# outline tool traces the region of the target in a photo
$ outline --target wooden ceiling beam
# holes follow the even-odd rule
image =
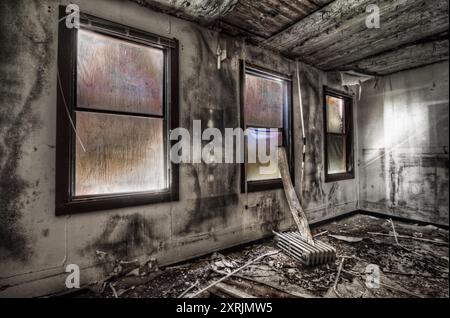
[[[139,5],[147,7],[153,10],[179,17],[187,20],[194,21],[202,25],[209,25],[220,19],[222,17],[232,11],[239,0],[129,0],[139,4]]]
[[[334,34],[329,38],[324,36],[322,40],[317,41],[313,44],[311,41],[302,48],[287,54],[294,56],[299,56],[308,60],[318,67],[326,70],[338,67],[369,56],[387,51],[397,47],[423,39],[448,30],[448,17],[446,14],[447,0],[435,0],[432,2],[428,0],[410,0],[410,5],[390,11],[383,11],[381,29],[366,29],[364,20],[358,24],[349,24],[347,29],[338,34]],[[413,5],[414,1],[417,7]]]
[[[373,73],[379,75],[387,75],[392,73],[442,61],[447,60],[449,55],[449,47],[448,34],[446,33],[439,39],[429,41],[406,45],[389,52],[382,53],[341,67],[340,70],[357,70],[361,72]]]

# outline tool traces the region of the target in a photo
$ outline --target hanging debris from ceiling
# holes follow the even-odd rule
[[[362,93],[362,83],[374,78],[374,76],[364,74],[354,71],[348,71],[344,72],[340,72],[342,85],[345,86],[358,86],[359,92],[359,99],[361,99]]]

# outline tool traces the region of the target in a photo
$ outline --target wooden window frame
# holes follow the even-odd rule
[[[60,6],[59,14],[60,18],[58,40],[59,38],[58,53],[57,131],[56,144],[55,211],[57,215],[91,212],[138,206],[179,200],[179,169],[178,165],[171,163],[169,149],[176,142],[169,140],[169,132],[179,126],[179,77],[178,63],[179,45],[177,40],[163,37],[89,15],[80,12],[80,24],[82,28],[127,41],[142,44],[163,50],[165,58],[164,67],[164,116],[151,116],[139,114],[139,117],[152,117],[164,119],[164,140],[166,152],[166,162],[169,166],[167,178],[169,188],[162,191],[132,193],[77,197],[74,196],[74,172],[76,136],[72,128],[71,120],[75,121],[77,78],[77,28],[70,29],[66,27],[64,18],[66,15],[64,6]],[[96,110],[92,112],[125,115],[125,113],[110,111]],[[127,112],[126,116],[133,116]]]
[[[324,127],[324,146],[325,168],[325,182],[327,183],[355,179],[354,147],[353,110],[353,97],[347,93],[336,90],[326,86],[323,87],[323,105]],[[329,158],[328,155],[328,135],[336,135],[345,136],[346,148],[346,163],[347,169],[350,165],[352,169],[344,173],[329,174],[328,169]],[[345,107],[344,109],[345,113],[344,117],[345,119],[345,127],[346,132],[344,134],[330,133],[328,131],[327,100],[327,96],[343,99]]]
[[[241,60],[240,63],[240,120],[241,128],[245,131],[248,127],[257,128],[271,128],[269,127],[259,127],[255,125],[247,125],[245,115],[245,82],[247,70],[253,75],[271,79],[279,79],[285,81],[287,86],[287,93],[285,97],[285,103],[283,106],[283,128],[281,129],[283,137],[283,145],[286,149],[291,177],[294,184],[295,180],[295,172],[293,162],[293,154],[292,141],[294,137],[293,130],[293,101],[292,76],[273,71]],[[247,181],[246,163],[241,163],[241,193],[250,193],[268,191],[282,189],[283,185],[282,179],[254,181]],[[247,137],[245,140],[245,158],[247,158]]]

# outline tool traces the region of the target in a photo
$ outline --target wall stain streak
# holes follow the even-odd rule
[[[53,35],[50,28],[52,24],[48,14],[38,14],[40,5],[38,1],[9,1],[0,3],[0,39],[3,47],[0,53],[0,80],[3,84],[0,90],[0,236],[0,251],[6,251],[7,256],[23,261],[27,261],[33,253],[28,247],[29,238],[27,232],[20,223],[23,208],[25,207],[27,191],[33,184],[19,174],[19,163],[27,150],[22,148],[32,134],[36,133],[41,126],[40,117],[32,110],[35,104],[43,94],[47,93],[49,76],[48,69],[53,58],[52,49]],[[34,14],[27,14],[30,10]]]
[[[101,235],[94,240],[85,248],[79,251],[80,255],[91,254],[106,253],[108,261],[127,260],[147,254],[150,255],[165,248],[161,242],[164,238],[160,232],[156,223],[149,220],[140,214],[134,214],[126,216],[116,215],[112,216],[106,221]]]
[[[182,84],[182,94],[187,103],[188,111],[183,114],[182,122],[184,126],[192,131],[192,120],[201,120],[203,130],[207,123],[211,124],[225,135],[225,128],[239,127],[238,118],[237,78],[230,59],[226,60],[222,65],[221,70],[217,70],[216,48],[218,37],[213,33],[194,27],[194,32],[196,39],[195,47],[199,53],[192,57],[192,64],[196,70]],[[183,235],[204,232],[210,232],[215,227],[226,225],[238,205],[238,194],[237,184],[239,173],[239,165],[225,164],[188,164],[184,166],[188,169],[188,175],[193,181],[193,191],[195,195],[194,204],[187,214],[187,219],[177,235]],[[231,52],[235,51],[234,40],[219,37],[220,41]],[[203,142],[203,147],[209,142]]]
[[[304,105],[306,133],[307,137],[305,175],[305,188],[303,192],[303,202],[307,202],[311,204],[322,204],[326,196],[322,183],[323,156],[322,151],[322,135],[323,125],[321,104],[321,100],[318,87],[320,82],[318,72],[308,67],[302,67],[301,78],[303,86],[307,89],[303,89],[302,96]]]

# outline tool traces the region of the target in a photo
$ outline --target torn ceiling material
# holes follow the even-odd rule
[[[362,91],[361,85],[365,82],[375,77],[368,75],[363,74],[353,71],[348,71],[346,72],[340,72],[341,78],[341,82],[343,86],[358,86],[359,92],[359,99],[361,99]]]

